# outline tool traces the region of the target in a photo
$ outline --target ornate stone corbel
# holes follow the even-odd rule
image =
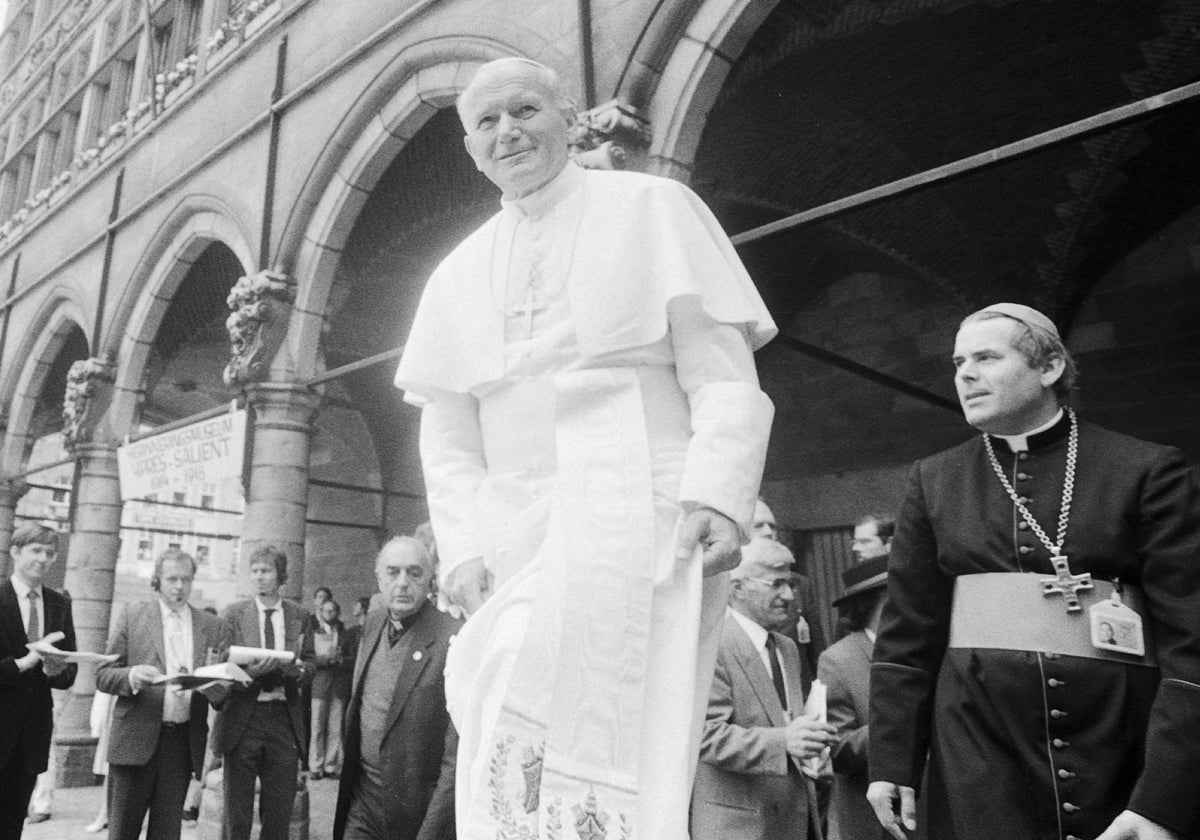
[[[97,425],[107,412],[112,400],[116,378],[116,366],[110,358],[90,358],[73,362],[67,374],[62,414],[63,422],[64,446],[72,453],[77,445],[92,441]]]
[[[580,167],[596,169],[644,169],[646,156],[652,137],[649,123],[638,109],[615,99],[587,111],[579,112],[571,131],[570,140],[572,158]]]
[[[230,292],[227,303],[232,312],[225,323],[230,336],[231,358],[223,373],[224,382],[231,387],[264,380],[267,376],[271,362],[282,344],[288,325],[288,315],[295,300],[295,285],[292,279],[278,272],[266,270],[254,274],[241,277]]]

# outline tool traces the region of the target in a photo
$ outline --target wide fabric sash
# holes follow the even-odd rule
[[[460,838],[637,838],[638,769],[655,564],[655,528],[650,455],[639,379],[632,369],[574,371],[556,377],[555,419],[557,482],[546,538],[533,560],[491,598],[458,636],[447,673],[447,695],[467,742],[479,740],[483,755],[460,756],[459,796]],[[499,687],[498,708],[478,698]],[[510,669],[503,663],[505,646],[517,645]],[[498,647],[491,660],[475,646]],[[482,707],[481,721],[462,717]]]
[[[1149,633],[1151,624],[1144,606],[1144,597],[1139,587],[1123,584],[1121,594],[1123,602],[1141,616],[1148,635],[1145,656],[1134,656],[1096,648],[1091,644],[1088,608],[1110,598],[1114,588],[1110,581],[1094,580],[1092,589],[1078,592],[1083,610],[1077,613],[1067,613],[1061,597],[1045,597],[1040,581],[1043,576],[1031,573],[981,573],[958,576],[955,580],[954,597],[948,646],[952,648],[977,648],[1016,650],[1051,653],[1157,667],[1157,658]]]

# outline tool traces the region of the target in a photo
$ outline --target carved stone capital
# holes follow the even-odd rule
[[[283,342],[288,325],[288,316],[295,299],[295,284],[292,279],[278,272],[265,270],[254,274],[241,277],[230,292],[227,303],[232,312],[225,322],[230,336],[231,358],[223,373],[224,382],[232,387],[266,380],[271,363]]]
[[[92,441],[98,425],[107,412],[112,401],[116,376],[115,362],[108,358],[90,358],[74,362],[68,371],[62,412],[64,445],[73,454],[78,446]]]
[[[576,163],[585,168],[602,169],[644,169],[648,150],[652,137],[649,122],[637,108],[615,99],[587,111],[578,113],[570,135],[571,154]]]

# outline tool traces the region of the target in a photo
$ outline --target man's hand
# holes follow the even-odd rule
[[[25,672],[30,670],[36,666],[43,658],[39,652],[31,650],[25,655],[14,660],[19,672]]]
[[[676,559],[680,561],[689,560],[698,544],[703,547],[703,575],[707,577],[736,568],[740,561],[740,533],[737,525],[724,514],[707,507],[699,507],[688,514],[681,527],[676,552]]]
[[[158,669],[153,666],[145,664],[131,666],[128,676],[129,683],[134,693],[138,693],[147,686],[151,684],[161,673]]]
[[[247,675],[253,679],[258,679],[272,673],[279,672],[282,668],[284,664],[283,660],[272,657],[260,657],[251,660],[242,666]]]
[[[483,557],[476,557],[463,563],[451,571],[443,588],[443,592],[451,604],[461,607],[468,617],[478,610],[491,593],[494,576],[485,568]]]
[[[905,840],[905,835],[901,828],[901,822],[904,828],[911,832],[917,828],[916,818],[915,791],[912,787],[902,786],[889,782],[876,781],[869,784],[867,797],[882,827],[892,836],[899,840]],[[897,798],[899,802],[899,815],[896,811]]]
[[[1117,816],[1106,830],[1096,840],[1183,840],[1182,836],[1134,812],[1127,810]]]
[[[47,677],[53,677],[59,674],[65,670],[69,664],[65,656],[45,655],[42,658],[43,671]]]
[[[836,730],[831,724],[820,722],[816,717],[808,716],[794,718],[788,725],[786,731],[787,750],[790,755],[801,760],[816,757],[834,740]]]

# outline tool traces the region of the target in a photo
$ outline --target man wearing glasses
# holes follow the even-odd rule
[[[732,589],[707,711],[692,802],[691,833],[693,840],[818,837],[815,793],[811,781],[800,772],[803,760],[819,756],[832,739],[834,727],[804,715],[798,649],[789,638],[768,629],[785,619],[794,596],[790,569],[794,556],[783,544],[758,536],[743,549],[741,564],[731,573]]]
[[[178,549],[169,549],[157,558],[151,584],[158,597],[129,605],[116,624],[106,652],[119,658],[100,667],[97,674],[97,689],[117,697],[108,749],[111,840],[137,840],[149,810],[148,837],[167,840],[180,837],[183,806],[190,778],[202,771],[208,732],[206,695],[201,692],[176,690],[172,684],[155,683],[160,677],[190,673],[210,660],[216,662],[228,647],[226,627],[217,617],[188,605],[196,569],[194,558]],[[214,699],[219,689],[208,688]]]

